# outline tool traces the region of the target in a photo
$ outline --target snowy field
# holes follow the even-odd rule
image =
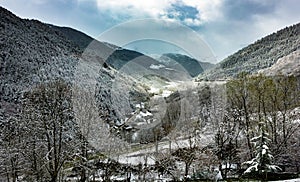
[[[136,165],[140,163],[144,164],[146,163],[149,165],[153,165],[155,162],[153,154],[156,152],[156,148],[155,144],[149,144],[149,145],[141,147],[141,149],[137,151],[128,151],[128,153],[124,153],[114,157],[113,158],[119,162],[125,164],[129,164]],[[176,142],[171,142],[171,148],[172,150],[189,146],[189,139],[177,139]],[[213,137],[206,134],[202,134],[200,138],[201,138],[201,144],[204,146],[208,145],[211,141],[212,143]],[[164,151],[169,150],[170,146],[170,145],[169,141],[160,141],[158,145],[158,151]]]

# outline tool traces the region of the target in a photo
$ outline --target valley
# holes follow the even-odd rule
[[[299,44],[300,24],[293,25],[263,38],[244,48],[215,65],[186,55],[175,53],[166,53],[155,57],[99,41],[75,29],[46,24],[36,20],[22,19],[0,6],[0,127],[0,181],[129,181],[180,181],[223,180],[283,180],[299,178],[300,162],[299,156],[300,118],[300,75]]]

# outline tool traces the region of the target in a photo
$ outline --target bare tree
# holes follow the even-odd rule
[[[32,141],[30,146],[33,148],[32,152],[33,156],[40,159],[32,162],[35,162],[39,161],[43,163],[38,166],[42,166],[48,173],[51,182],[57,181],[63,167],[66,162],[69,161],[76,151],[76,125],[73,121],[73,115],[71,101],[71,85],[61,80],[57,80],[55,81],[39,85],[36,88],[29,91],[24,94],[24,114],[27,116],[28,128],[33,136],[30,137]]]
[[[246,138],[248,148],[249,152],[248,152],[250,157],[253,157],[253,151],[250,139],[253,137],[252,126],[250,115],[251,114],[249,84],[249,78],[246,73],[241,73],[236,80],[232,80],[227,83],[227,90],[228,100],[230,103],[232,108],[238,112],[240,119],[240,120],[245,127]]]
[[[92,135],[95,133],[94,129],[98,128],[100,118],[99,113],[96,106],[94,95],[92,91],[79,86],[74,86],[72,90],[73,94],[73,107],[75,119],[76,122],[80,128],[80,132],[81,132],[79,140],[80,140],[80,152],[78,155],[79,159],[79,163],[75,164],[80,171],[80,181],[87,181],[90,173],[96,173],[92,170],[92,166],[88,165],[89,161],[89,150],[93,150],[93,146],[90,146],[89,141],[92,141],[94,136]]]
[[[21,125],[19,124],[20,122],[20,116],[18,115],[13,115],[1,121],[0,148],[0,169],[1,173],[0,176],[5,176],[7,181],[9,181],[16,182],[25,170],[26,168],[26,164],[27,164],[24,159],[22,153],[22,149],[24,145],[24,143],[22,139],[22,134],[23,134]]]

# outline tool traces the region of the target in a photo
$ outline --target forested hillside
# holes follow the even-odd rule
[[[202,78],[215,79],[224,79],[232,77],[236,77],[240,72],[257,73],[259,70],[270,67],[277,62],[278,59],[288,55],[292,53],[300,48],[300,23],[296,24],[273,33],[259,40],[240,50],[234,54],[228,57],[219,63],[216,68],[206,73],[201,76]]]

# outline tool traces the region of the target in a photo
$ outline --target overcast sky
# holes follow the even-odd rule
[[[62,26],[68,26],[79,30],[95,38],[99,38],[102,33],[122,23],[147,18],[163,19],[178,22],[188,27],[192,30],[198,33],[202,40],[208,44],[218,61],[262,37],[290,25],[300,22],[300,0],[0,0],[0,5],[11,11],[15,14],[23,18],[37,19],[44,22]],[[137,50],[147,52],[137,47],[140,43],[128,46]],[[158,48],[157,53],[167,52],[167,49]],[[131,30],[127,32],[123,31],[124,36],[134,33]],[[171,29],[164,29],[165,33]],[[174,36],[172,30],[169,35]],[[175,45],[176,48],[181,45]],[[147,45],[150,45],[148,40]]]

